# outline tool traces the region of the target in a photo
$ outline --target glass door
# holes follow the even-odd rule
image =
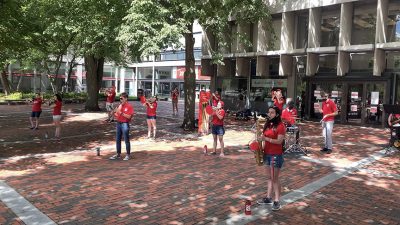
[[[363,118],[362,114],[364,105],[364,99],[363,95],[364,91],[364,85],[362,84],[353,84],[349,83],[348,86],[347,115],[346,113],[347,118],[346,118],[348,123],[359,124],[363,123]]]
[[[365,100],[366,113],[365,118],[366,124],[375,125],[382,125],[382,121],[383,119],[382,117],[383,107],[382,105],[385,94],[385,84],[383,83],[368,83],[366,86],[366,93],[367,97]]]

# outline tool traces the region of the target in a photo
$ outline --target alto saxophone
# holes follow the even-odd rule
[[[254,151],[256,162],[258,166],[262,166],[263,164],[264,153],[263,146],[263,141],[258,141],[258,139],[262,134],[263,136],[263,128],[266,121],[266,119],[262,117],[257,117],[256,122],[255,140],[258,142],[258,149]]]

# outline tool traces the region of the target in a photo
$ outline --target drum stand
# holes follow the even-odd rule
[[[391,128],[390,131],[391,136],[390,137],[388,146],[385,149],[384,147],[385,153],[386,154],[391,153],[393,151],[399,150],[400,152],[400,147],[396,147],[394,146],[394,142],[400,140],[398,139],[398,135],[396,129],[397,128]]]
[[[300,152],[304,154],[305,155],[307,155],[307,149],[301,145],[300,141],[300,137],[297,140],[296,137],[296,132],[289,132],[287,133],[287,137],[285,140],[285,145],[286,149],[284,153],[291,153]],[[299,130],[298,132],[300,132]],[[300,136],[300,134],[298,135]]]

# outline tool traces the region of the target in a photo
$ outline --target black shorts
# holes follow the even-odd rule
[[[35,117],[39,118],[42,111],[38,111],[34,112],[32,110],[31,115],[31,117]]]

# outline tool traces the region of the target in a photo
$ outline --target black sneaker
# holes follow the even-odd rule
[[[281,206],[279,202],[280,201],[274,201],[272,206],[272,210],[275,211],[279,210],[280,208],[281,210]]]
[[[332,152],[332,150],[331,149],[327,149],[326,154],[331,154]]]
[[[328,149],[324,147],[324,148],[319,151],[323,152],[327,152],[328,150]]]
[[[257,202],[258,204],[263,205],[270,204],[268,205],[273,204],[272,199],[270,198],[263,198],[259,200],[257,200]]]

